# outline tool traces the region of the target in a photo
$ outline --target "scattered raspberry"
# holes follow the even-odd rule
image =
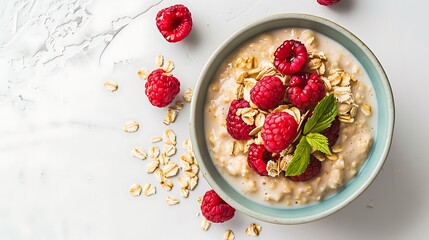
[[[308,58],[307,48],[299,41],[293,40],[285,40],[276,50],[274,54],[275,59],[274,60],[274,66],[284,75],[289,75],[294,74],[302,70],[306,63]]]
[[[252,101],[258,108],[266,110],[276,107],[279,103],[283,100],[285,91],[285,87],[282,81],[276,76],[266,76],[259,80],[256,84],[250,91],[250,97]]]
[[[235,211],[236,210],[218,196],[218,194],[213,190],[211,190],[206,192],[203,198],[201,206],[202,215],[209,221],[215,223],[221,223],[230,220],[234,215]]]
[[[339,137],[340,127],[340,121],[337,119],[335,119],[331,124],[331,126],[323,131],[322,134],[328,138],[329,147],[331,147],[335,144]]]
[[[317,74],[313,73],[307,73],[305,74],[292,76],[289,83],[289,87],[287,90],[287,94],[290,101],[294,104],[296,104],[299,109],[307,109],[316,106],[319,101],[324,97],[326,92],[324,83]]]
[[[326,6],[331,5],[340,1],[341,0],[317,0],[317,2],[321,5],[322,5]]]
[[[272,153],[268,152],[264,146],[265,145],[261,145],[253,144],[249,147],[247,160],[249,167],[256,171],[259,175],[264,176],[268,176],[268,173],[266,169],[268,160],[273,160]]]
[[[165,39],[169,42],[177,42],[183,39],[189,34],[192,29],[193,22],[192,21],[191,14],[188,8],[183,5],[179,4],[178,5],[174,5],[163,9],[159,11],[156,17],[156,24],[159,30]]]
[[[250,139],[251,136],[249,134],[254,127],[254,125],[249,125],[244,122],[241,117],[242,116],[237,116],[236,113],[239,108],[243,108],[250,107],[250,105],[247,101],[243,100],[233,100],[231,103],[226,120],[226,125],[228,133],[235,139],[238,140],[246,140]]]
[[[152,105],[159,107],[164,107],[171,103],[180,90],[180,83],[177,78],[170,74],[165,74],[164,69],[159,69],[152,71],[149,75],[145,84],[145,92],[148,98]]]
[[[282,112],[268,114],[265,120],[262,130],[262,137],[264,144],[265,148],[270,152],[276,153],[280,152],[289,146],[293,141],[297,134],[297,123],[294,118],[294,117],[289,114],[290,113]]]
[[[317,176],[320,172],[322,165],[322,164],[318,159],[313,156],[311,156],[309,164],[306,169],[303,173],[297,176],[288,176],[289,179],[296,182],[305,181],[307,181]]]

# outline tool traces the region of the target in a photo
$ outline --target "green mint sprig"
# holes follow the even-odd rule
[[[287,166],[285,176],[296,176],[302,174],[308,166],[310,159],[311,151],[313,148],[326,154],[331,154],[329,147],[328,139],[323,135],[319,133],[329,127],[337,115],[338,111],[337,101],[332,93],[322,99],[316,106],[311,117],[307,121],[304,127],[303,134],[295,149],[293,157]]]

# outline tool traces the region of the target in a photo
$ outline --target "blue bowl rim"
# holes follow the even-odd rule
[[[203,175],[209,184],[220,196],[223,199],[239,211],[244,213],[252,217],[268,222],[280,224],[299,224],[314,221],[330,215],[341,209],[359,196],[363,192],[364,192],[377,176],[385,162],[392,142],[395,119],[395,115],[394,100],[392,90],[386,74],[379,61],[373,53],[361,40],[348,30],[334,22],[314,15],[295,13],[288,13],[269,16],[247,25],[228,38],[219,46],[206,63],[198,79],[194,92],[194,98],[191,104],[190,119],[190,127],[191,139],[196,157],[199,162],[201,169]],[[207,88],[202,88],[206,81],[210,82],[213,78],[205,78],[212,67],[214,62],[227,47],[236,41],[240,42],[232,45],[239,46],[250,38],[240,40],[240,36],[251,31],[255,28],[280,20],[284,20],[309,21],[317,24],[321,24],[344,36],[350,40],[362,50],[375,68],[377,73],[381,80],[386,95],[387,111],[388,117],[386,142],[382,147],[381,154],[379,159],[371,170],[369,177],[353,192],[348,194],[344,199],[337,204],[321,212],[317,212],[314,214],[291,218],[287,216],[283,217],[276,216],[276,217],[259,212],[245,206],[235,199],[226,194],[216,180],[209,173],[203,157],[200,151],[199,147],[205,147],[207,150],[205,135],[198,132],[197,129],[198,122],[196,120],[199,114],[205,114],[197,111],[196,110],[198,104],[204,104],[207,90]],[[254,33],[253,36],[278,28],[276,27]],[[204,101],[198,100],[199,96],[203,97]],[[216,69],[218,69],[220,65],[215,65]],[[201,146],[201,142],[205,143]]]

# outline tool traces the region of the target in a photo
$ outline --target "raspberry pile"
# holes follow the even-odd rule
[[[188,8],[182,4],[178,4],[163,9],[159,11],[156,17],[156,25],[158,29],[162,35],[167,41],[172,43],[177,42],[182,40],[189,35],[192,29],[193,24],[191,14]]]
[[[284,98],[285,91],[285,87],[282,81],[276,76],[266,76],[259,80],[256,84],[250,91],[250,97],[252,101],[258,108],[266,110],[276,107]]]
[[[272,154],[269,152],[267,150],[263,145],[252,144],[249,149],[247,161],[250,168],[251,168],[257,173],[262,176],[268,176],[268,173],[266,169],[267,165],[267,162],[272,159]]]
[[[287,148],[293,141],[297,134],[298,125],[294,117],[289,114],[285,112],[279,112],[277,113],[272,113],[268,114],[265,120],[262,130],[262,138],[264,142],[264,146],[272,153],[278,153]]]
[[[317,2],[321,5],[328,6],[336,3],[340,1],[341,0],[317,0]]]
[[[340,122],[337,117],[331,124],[331,126],[323,131],[322,134],[327,137],[329,145],[329,147],[332,147],[337,141],[339,137],[340,127]]]
[[[290,80],[289,85],[287,92],[288,97],[291,103],[295,104],[300,109],[304,110],[309,108],[313,108],[326,94],[324,82],[321,79],[318,74],[312,73],[306,73],[299,75],[293,75]]]
[[[249,134],[254,127],[254,125],[249,125],[244,122],[241,117],[236,115],[238,108],[243,108],[250,107],[250,105],[247,101],[243,100],[235,100],[237,99],[233,100],[229,108],[226,120],[226,127],[228,132],[234,139],[239,140],[247,140],[251,138]]]
[[[307,167],[307,168],[302,174],[295,176],[288,176],[289,179],[296,182],[307,181],[315,177],[319,174],[321,170],[322,164],[318,159],[313,156],[311,156],[309,164]]]
[[[145,84],[145,92],[151,104],[158,107],[164,107],[171,103],[180,91],[180,83],[178,79],[172,75],[167,73],[162,69],[156,69],[150,73]]]
[[[287,75],[294,74],[302,70],[306,63],[308,58],[307,48],[301,42],[294,40],[286,40],[278,47],[274,54],[274,65],[283,75]]]
[[[200,206],[202,214],[208,221],[215,223],[221,223],[229,220],[233,217],[235,213],[235,209],[232,207],[222,199],[219,196],[214,190],[209,190],[211,191],[208,191],[204,194],[201,206]]]
[[[231,102],[226,119],[226,128],[231,137],[237,140],[247,140],[255,138],[249,147],[247,155],[247,161],[250,168],[261,176],[268,176],[267,163],[271,161],[278,161],[285,150],[294,148],[299,141],[300,128],[312,112],[317,103],[326,96],[325,83],[317,73],[308,71],[307,64],[309,55],[304,44],[297,40],[284,40],[284,42],[275,50],[273,65],[279,72],[272,75],[264,75],[253,87],[250,91],[250,102],[243,99],[235,99]],[[256,142],[257,136],[252,132],[255,128],[255,124],[250,125],[251,121],[246,123],[241,116],[237,114],[238,110],[252,108],[264,113],[265,119],[260,131],[260,142]],[[322,168],[322,163],[312,155],[306,170],[301,175],[288,177],[291,181],[307,181],[317,176]],[[333,146],[339,137],[340,127],[340,122],[337,118],[330,126],[321,133],[328,138],[329,147]],[[295,114],[290,111],[274,110],[280,106],[294,107],[304,119],[297,119]]]

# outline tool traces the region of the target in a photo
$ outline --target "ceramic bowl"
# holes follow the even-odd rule
[[[360,195],[371,183],[376,177],[385,162],[391,144],[394,125],[394,100],[388,79],[380,63],[368,47],[352,33],[334,22],[319,17],[302,14],[282,14],[268,17],[244,27],[229,38],[213,53],[203,69],[197,83],[191,108],[191,120],[190,125],[191,137],[196,157],[200,164],[202,173],[214,190],[227,202],[239,211],[258,219],[269,222],[283,224],[295,224],[308,222],[320,219],[338,211]],[[356,57],[368,74],[376,94],[376,100],[378,105],[377,128],[374,138],[374,144],[367,160],[355,178],[334,195],[317,203],[306,206],[285,208],[272,207],[258,203],[241,194],[224,179],[213,163],[207,147],[204,124],[204,115],[206,99],[209,84],[214,77],[223,61],[242,44],[255,36],[268,31],[288,27],[306,28],[323,34],[340,43]]]

